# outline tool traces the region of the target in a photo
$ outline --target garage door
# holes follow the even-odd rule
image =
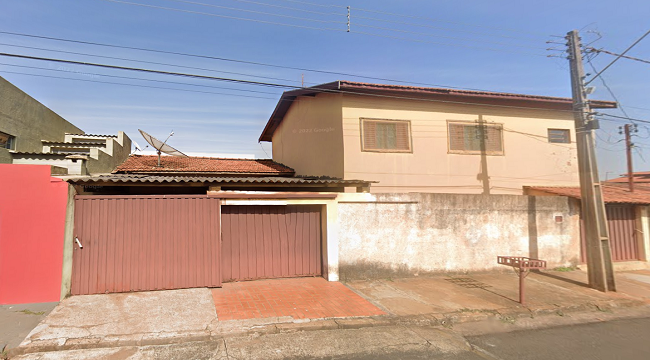
[[[636,216],[634,206],[626,205],[614,205],[608,204],[606,207],[609,239],[612,261],[635,261],[641,259],[640,254],[636,226]],[[583,221],[581,221],[582,259],[585,263],[587,254],[586,238],[584,231]]]
[[[73,252],[72,295],[199,287],[214,287],[221,286],[219,228],[220,200],[205,196],[76,196],[75,201],[75,222],[74,235],[76,239]]]
[[[311,276],[321,275],[321,213],[320,206],[293,205],[287,206],[230,206],[222,206],[222,267],[223,281],[249,280],[264,278]]]

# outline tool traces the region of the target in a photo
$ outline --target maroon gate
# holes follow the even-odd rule
[[[248,280],[252,279],[307,276],[316,276],[321,274],[321,207],[316,205],[260,206],[245,206],[230,205],[222,207],[222,261],[223,281]]]
[[[606,211],[609,233],[609,241],[613,261],[634,261],[640,259],[638,240],[636,226],[636,216],[634,206],[628,205],[606,205]],[[586,240],[581,220],[581,244],[582,258],[583,262],[586,261]]]
[[[216,287],[221,285],[221,260],[219,236],[220,200],[205,196],[187,195],[176,196],[161,195],[157,196],[75,196],[75,237],[71,291],[72,295],[199,287]]]

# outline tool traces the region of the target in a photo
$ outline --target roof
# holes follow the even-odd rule
[[[369,95],[382,97],[389,96],[395,98],[413,99],[413,98],[433,100],[451,103],[467,103],[496,105],[500,104],[505,105],[532,108],[539,108],[572,111],[572,99],[568,98],[521,94],[456,89],[383,84],[376,84],[347,81],[342,80],[290,91],[284,92],[260,137],[258,141],[271,141],[274,132],[282,121],[286,113],[296,98],[300,96],[313,96],[322,92]],[[616,108],[618,103],[610,101],[590,100],[591,108]]]
[[[110,135],[92,134],[80,134],[66,133],[66,135],[78,136],[83,137],[110,137],[115,138],[119,136],[115,135]]]
[[[645,204],[650,204],[650,187],[646,186],[641,186],[635,187],[634,192],[630,192],[627,186],[603,184],[601,187],[604,201],[608,203]],[[527,189],[545,192],[551,194],[570,197],[577,199],[581,199],[580,187],[543,187],[531,186],[525,188]]]
[[[293,169],[269,159],[236,159],[201,157],[187,157],[161,156],[161,167],[157,167],[158,161],[158,155],[131,155],[120,165],[112,173],[134,173],[157,174],[235,174],[258,175],[280,176],[284,175],[293,176],[295,172]]]
[[[77,184],[86,185],[92,185],[102,183],[156,183],[160,184],[207,183],[246,184],[295,184],[333,186],[353,186],[368,185],[374,182],[359,180],[345,180],[329,178],[305,177],[282,177],[278,176],[262,177],[248,176],[250,177],[230,177],[208,176],[171,176],[155,175],[133,174],[112,174],[108,175],[66,177],[67,181]]]
[[[650,172],[634,172],[633,175],[633,181],[636,183],[650,183]],[[627,175],[623,175],[625,176],[605,181],[608,183],[627,183],[628,179]]]

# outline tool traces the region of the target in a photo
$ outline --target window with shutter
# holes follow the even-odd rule
[[[362,151],[383,152],[412,152],[411,145],[410,122],[401,120],[367,119],[361,119]]]
[[[474,122],[448,122],[449,152],[460,154],[481,154],[484,145],[486,155],[503,155],[503,148],[502,125],[498,124],[481,124]]]
[[[570,131],[567,129],[548,129],[548,142],[553,143],[570,143]]]

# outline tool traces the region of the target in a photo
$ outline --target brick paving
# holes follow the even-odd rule
[[[329,282],[322,278],[293,278],[289,279],[276,279],[229,283],[225,283],[222,288],[212,289],[218,320],[227,320],[290,316],[296,319],[308,319],[384,315],[384,312],[339,282]]]

